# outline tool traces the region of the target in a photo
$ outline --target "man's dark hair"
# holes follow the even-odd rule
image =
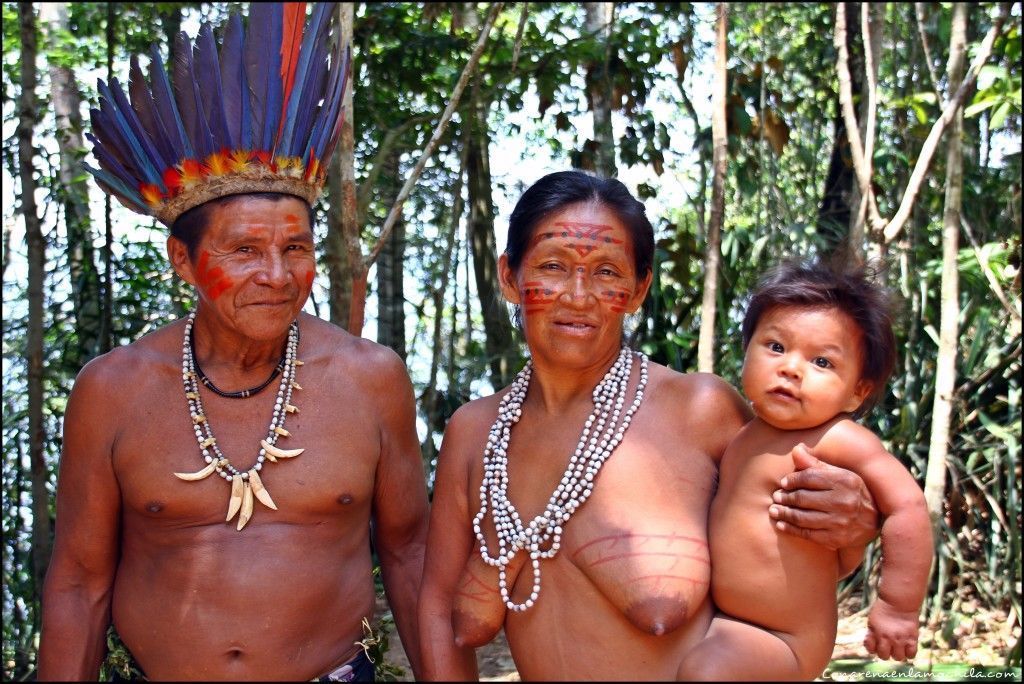
[[[594,201],[610,209],[624,225],[630,234],[637,278],[643,278],[652,268],[654,252],[653,228],[646,215],[644,205],[633,197],[627,188],[619,180],[602,178],[580,171],[573,170],[548,174],[537,181],[523,193],[510,216],[506,252],[509,265],[513,271],[518,271],[537,225],[556,212],[574,204]]]
[[[742,326],[743,349],[746,350],[762,316],[771,309],[781,306],[793,306],[813,308],[835,308],[847,314],[856,324],[861,332],[861,348],[862,366],[860,379],[872,383],[872,391],[854,413],[855,417],[863,416],[874,407],[881,398],[896,361],[896,346],[892,323],[892,304],[890,292],[873,280],[873,270],[866,265],[827,264],[820,262],[810,263],[791,261],[779,265],[767,272],[761,279],[750,300]]]
[[[208,225],[210,213],[215,207],[227,205],[242,198],[251,198],[264,199],[277,202],[285,198],[294,197],[303,201],[307,209],[310,227],[314,227],[314,212],[312,206],[296,196],[284,193],[268,192],[258,192],[245,194],[229,195],[217,198],[196,206],[180,215],[172,225],[170,234],[183,242],[186,246],[190,260],[195,261],[196,257],[196,252]]]

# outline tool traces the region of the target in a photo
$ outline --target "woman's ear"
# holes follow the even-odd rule
[[[522,304],[515,275],[508,262],[507,254],[503,253],[499,256],[498,263],[498,272],[499,284],[503,297],[510,303],[516,305]]]
[[[632,297],[626,310],[631,314],[635,314],[639,310],[643,303],[651,286],[653,274],[652,270],[648,269],[646,275],[638,281]]]
[[[196,279],[193,265],[187,247],[183,241],[173,236],[168,236],[166,248],[169,260],[173,268],[177,275],[190,284],[196,286]]]

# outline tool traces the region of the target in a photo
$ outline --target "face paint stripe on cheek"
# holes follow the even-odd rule
[[[316,274],[312,271],[307,271],[303,278],[306,288],[311,288]]]
[[[233,283],[230,279],[222,278],[212,285],[206,290],[207,295],[211,300],[215,300],[231,287]]]
[[[526,313],[533,313],[541,311],[547,308],[555,301],[554,292],[552,289],[544,287],[543,283],[539,281],[531,281],[524,283],[523,300],[524,309]]]
[[[601,293],[602,300],[609,304],[611,312],[620,313],[625,312],[628,301],[629,295],[628,291],[622,290],[606,290]]]

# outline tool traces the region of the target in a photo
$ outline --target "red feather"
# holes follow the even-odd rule
[[[294,84],[305,22],[305,2],[285,2],[284,6],[283,27],[281,51],[282,107],[281,122],[277,133],[279,137],[283,126],[288,106],[289,97]]]

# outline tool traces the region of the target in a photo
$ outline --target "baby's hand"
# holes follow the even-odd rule
[[[912,660],[917,651],[919,611],[902,611],[897,609],[883,599],[877,598],[873,605],[868,617],[868,632],[864,642],[865,646],[869,652],[877,654],[880,659]]]

